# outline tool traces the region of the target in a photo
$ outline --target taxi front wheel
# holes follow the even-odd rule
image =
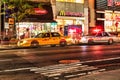
[[[68,44],[64,41],[62,42],[60,42],[60,46],[63,47],[67,45]]]
[[[38,47],[39,45],[40,44],[36,41],[32,41],[31,43],[31,47]]]

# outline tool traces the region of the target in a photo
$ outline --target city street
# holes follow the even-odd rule
[[[37,80],[36,77],[39,80],[40,76],[40,73],[38,74],[35,73],[35,71],[31,71],[32,69],[41,68],[48,66],[56,65],[60,64],[60,61],[65,60],[75,60],[80,62],[80,64],[83,64],[88,63],[87,65],[92,66],[94,66],[94,63],[90,64],[89,63],[90,62],[106,60],[112,60],[107,62],[111,62],[112,65],[114,59],[119,60],[120,58],[120,53],[119,55],[120,49],[120,44],[115,44],[111,45],[83,45],[60,47],[44,47],[38,48],[24,49],[20,49],[2,50],[0,52],[0,75],[1,73],[0,78],[2,80],[8,80],[9,77],[9,80],[21,80],[25,79],[30,80]],[[16,77],[13,77],[14,76]],[[34,78],[36,79],[33,79]]]
[[[0,80],[120,80],[120,22],[120,0],[0,0]]]

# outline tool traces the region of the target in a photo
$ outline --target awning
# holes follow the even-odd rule
[[[74,19],[85,20],[85,17],[76,17],[64,16],[57,16],[57,19]]]
[[[53,22],[58,23],[54,20],[42,20],[31,18],[27,18],[21,21],[22,22],[38,22],[49,23]]]

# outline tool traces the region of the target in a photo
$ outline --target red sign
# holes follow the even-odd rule
[[[107,0],[107,6],[113,6],[113,0]]]
[[[120,0],[118,3],[116,0],[115,4],[116,6],[120,6]]]
[[[47,10],[38,8],[34,8],[35,12],[35,14],[42,15],[47,14]]]
[[[117,22],[116,22],[115,25],[117,28],[119,23]]]

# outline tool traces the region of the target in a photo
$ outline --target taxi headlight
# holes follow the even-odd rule
[[[22,43],[27,43],[27,41],[25,40],[19,42],[21,43],[24,44]]]
[[[67,38],[66,41],[72,41],[72,39],[71,38]]]

